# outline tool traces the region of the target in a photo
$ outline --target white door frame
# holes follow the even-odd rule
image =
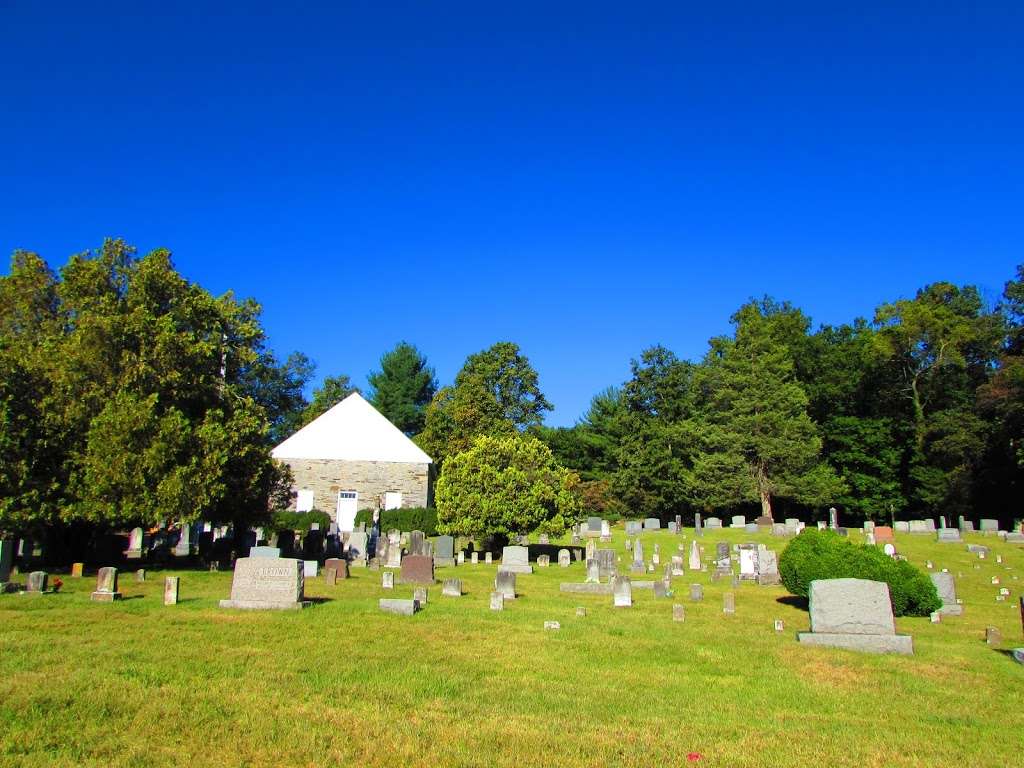
[[[336,523],[340,531],[353,531],[355,527],[355,517],[358,510],[358,492],[352,489],[338,490],[336,513]]]

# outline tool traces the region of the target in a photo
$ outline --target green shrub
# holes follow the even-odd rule
[[[779,569],[782,582],[791,593],[806,598],[811,581],[818,579],[857,578],[888,583],[894,614],[898,616],[926,616],[942,606],[934,585],[928,576],[905,561],[895,561],[873,545],[856,545],[833,532],[814,529],[806,529],[785,548],[779,560]]]
[[[299,531],[304,535],[308,533],[314,523],[318,523],[321,531],[326,531],[332,521],[330,515],[317,509],[313,509],[307,512],[298,512],[291,510],[278,510],[271,514],[271,527],[276,531]]]
[[[386,531],[393,529],[404,531],[421,530],[428,536],[437,536],[437,512],[434,508],[414,507],[388,510],[382,510],[381,515],[381,530]],[[374,509],[364,509],[357,512],[355,520],[356,525],[364,522],[368,530],[372,526]]]

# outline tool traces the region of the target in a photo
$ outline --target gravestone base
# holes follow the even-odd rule
[[[119,592],[102,592],[96,591],[91,594],[90,600],[97,602],[114,602],[122,599],[123,595]]]
[[[311,606],[312,602],[307,600],[292,602],[264,601],[258,600],[234,600],[229,599],[219,601],[219,607],[223,608],[247,610],[300,610]]]
[[[612,584],[588,583],[560,583],[560,592],[573,593],[596,594],[612,594]]]
[[[533,574],[533,566],[527,565],[500,565],[498,569],[500,571],[522,574]]]
[[[913,655],[913,646],[912,637],[908,635],[879,635],[848,633],[826,633],[800,632],[797,640],[802,644],[832,647],[851,650],[875,653],[888,653],[908,655]]]
[[[453,567],[457,566],[456,558],[445,558],[434,556],[434,562],[435,568],[440,567]],[[387,565],[389,566],[384,567],[396,567]]]
[[[963,605],[956,604],[952,605],[944,605],[935,612],[947,616],[962,616],[964,611]]]
[[[397,599],[381,598],[379,601],[379,608],[381,611],[405,616],[413,616],[420,608],[420,603],[414,599]]]

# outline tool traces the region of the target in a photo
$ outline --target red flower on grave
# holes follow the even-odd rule
[[[690,762],[694,762],[699,761],[702,757],[701,753],[692,752],[687,754],[687,760]]]
[[[54,593],[55,592],[59,591],[63,585],[63,581],[58,577],[57,577],[51,582]]]

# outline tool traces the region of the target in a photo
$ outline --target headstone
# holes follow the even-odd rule
[[[442,596],[453,597],[462,597],[462,584],[461,579],[455,578],[449,578],[444,580],[442,588]]]
[[[413,555],[422,555],[426,554],[426,538],[423,531],[415,530],[410,532],[409,541],[408,554]]]
[[[465,565],[465,552],[461,549],[457,554],[456,560],[458,565]]]
[[[559,566],[564,568],[571,566],[571,555],[569,549],[560,549],[558,553],[558,562]]]
[[[699,546],[695,540],[691,542],[689,557],[689,561],[688,566],[690,571],[700,571],[702,567]]]
[[[499,592],[506,599],[512,600],[516,598],[516,571],[500,570],[500,568],[495,577],[495,591]]]
[[[427,604],[428,600],[428,593],[426,587],[416,587],[413,594],[413,598],[421,608]]]
[[[479,561],[478,558],[478,552],[474,550],[471,554],[471,564],[473,565],[477,565]]]
[[[434,561],[435,567],[442,567],[453,566],[456,564],[454,552],[454,537],[447,535],[440,535],[434,541]]]
[[[975,531],[975,526],[973,521],[964,520],[961,526],[961,530],[963,533]]]
[[[503,609],[504,598],[502,593],[495,591],[490,594],[490,609],[493,611],[502,611]]]
[[[726,573],[731,573],[732,567],[728,543],[724,542],[717,542],[716,549],[715,570],[721,574]]]
[[[33,571],[28,574],[27,578],[25,591],[29,593],[42,593],[46,592],[48,584],[48,574],[44,571]]]
[[[99,569],[97,576],[96,590],[91,595],[91,600],[99,602],[111,602],[122,599],[122,595],[118,590],[118,572],[117,568],[111,567],[104,567]]]
[[[180,577],[165,577],[164,602],[164,606],[177,605],[179,597],[179,589]]]
[[[549,536],[546,534],[540,534],[538,540],[538,544],[543,545],[549,545]]]
[[[346,559],[338,558],[330,558],[325,561],[325,569],[332,569],[335,571],[337,579],[347,579],[349,575],[348,561]]]
[[[893,529],[888,526],[875,526],[874,531],[873,530],[876,543],[890,542],[894,540],[894,536]]]
[[[627,536],[634,536],[639,535],[642,529],[642,523],[639,521],[627,521],[625,524],[625,532]]]
[[[611,535],[610,530],[610,526],[609,521],[605,520],[601,520],[601,537],[608,537]]]
[[[560,630],[560,622],[556,621],[549,620],[544,622],[543,626],[544,630],[548,630],[555,631]]]
[[[399,582],[403,584],[434,584],[434,566],[433,557],[429,555],[407,555],[402,559]]]
[[[685,622],[685,609],[683,605],[678,603],[673,605],[673,621],[678,622]]]
[[[337,570],[333,568],[324,568],[324,581],[327,586],[336,586],[337,582]]]
[[[834,529],[838,528],[838,510],[834,507],[829,508],[829,528]]]
[[[84,571],[84,564],[80,562],[77,562],[72,564],[71,577],[74,578],[82,578]],[[1,578],[0,581],[4,581]]]
[[[996,627],[990,626],[986,628],[986,634],[985,639],[987,644],[992,645],[1000,645],[1002,642],[1002,638],[1001,631]]]
[[[644,520],[643,525],[644,530],[661,530],[661,522],[659,518],[648,518]]]
[[[784,622],[780,619],[776,619],[774,622],[774,631],[778,633],[784,631]]]
[[[143,539],[143,531],[141,527],[136,527],[130,532],[128,548],[124,556],[130,559],[137,559],[142,557]]]
[[[586,608],[581,606],[576,606],[576,617],[582,618],[586,616]]]
[[[382,598],[379,601],[379,609],[384,612],[405,616],[412,616],[420,609],[421,605],[414,599],[404,599]]]
[[[486,551],[488,552],[485,552],[485,564],[489,565],[493,563],[493,555],[490,551]]]
[[[616,560],[615,551],[611,549],[599,549],[596,554],[596,558],[599,566],[600,578],[607,579],[613,575],[616,569]]]
[[[366,567],[368,560],[368,534],[364,531],[357,530],[349,533],[347,557],[351,567]]]
[[[273,559],[248,557],[236,559],[230,599],[220,601],[219,605],[223,608],[256,609],[301,609],[309,606],[311,602],[304,600],[304,580],[302,560],[287,558]]]
[[[303,574],[305,579],[317,578],[318,570],[319,563],[315,560],[303,560]]]
[[[909,524],[908,532],[912,534],[925,534],[929,533],[929,528],[925,520],[910,520],[908,526]]]
[[[601,535],[602,519],[598,517],[588,517],[586,527],[586,536],[596,538]]]
[[[641,569],[643,568],[644,560],[644,552],[642,540],[637,539],[634,544],[632,553],[633,555],[633,565],[640,565]]]
[[[182,524],[178,540],[174,548],[173,553],[176,557],[188,557],[191,552],[190,540],[191,528],[190,524]]]
[[[778,556],[776,551],[763,548],[759,548],[757,560],[757,583],[762,586],[769,586],[781,583],[780,574],[778,568]]]
[[[689,591],[691,601],[698,602],[703,600],[703,585],[699,584],[691,584]]]
[[[913,644],[910,635],[896,635],[888,584],[881,582],[858,579],[843,578],[811,581],[809,590],[810,632],[799,633],[798,640],[802,643],[881,653],[913,654]]]
[[[736,529],[741,528],[745,528],[746,524],[746,517],[741,515],[737,515],[732,517],[731,521],[730,528]]]
[[[624,575],[618,575],[612,578],[613,604],[614,607],[632,607],[632,594],[631,583],[629,577]]]
[[[722,528],[722,523],[720,518],[714,517],[709,517],[705,522],[703,527],[708,530],[714,530]]]
[[[145,583],[146,579],[146,573],[145,569],[137,569],[135,573],[135,579],[136,583]]]
[[[781,537],[787,535],[787,531],[786,526],[782,523],[773,523],[771,527],[771,535]]]
[[[681,532],[682,528],[682,515],[675,515],[674,524],[675,522],[675,532]]]
[[[586,583],[600,583],[600,567],[596,558],[586,560]]]
[[[702,518],[700,513],[695,513],[694,527],[696,536],[702,536]]]
[[[653,589],[655,598],[663,598],[667,596],[668,588],[664,581],[660,581],[653,582]]]
[[[747,580],[754,581],[757,577],[757,557],[758,551],[756,545],[741,545],[739,553],[740,568],[740,572],[739,576],[741,580]]]
[[[382,560],[381,565],[386,568],[400,568],[402,556],[402,532],[396,529],[388,530],[387,536],[386,555]]]
[[[893,526],[895,531],[899,533],[909,533],[910,527],[909,522],[905,521],[896,521]]]
[[[935,585],[938,595],[942,602],[942,606],[938,612],[945,615],[951,615],[958,616],[963,614],[963,606],[957,603],[955,581],[952,574],[947,572],[938,572],[929,574],[930,578]]]
[[[745,525],[744,530],[747,533],[758,533],[760,529],[756,523],[751,522]]]
[[[731,591],[726,591],[723,595],[723,613],[730,615],[735,614],[735,593]]]
[[[585,551],[585,559],[591,559],[596,558],[597,545],[594,540],[588,540],[586,544]]]
[[[817,526],[818,530],[827,530],[827,522],[825,521],[817,521]]]
[[[958,528],[948,528],[942,527],[937,533],[937,541],[944,543],[959,543],[961,540],[960,532]]]
[[[536,559],[537,565],[539,567],[549,567],[550,561],[550,556],[545,554],[543,555],[538,555]]]
[[[522,546],[507,546],[503,548],[501,564],[499,570],[509,571],[515,573],[522,573],[526,574],[533,573],[533,569],[529,562],[529,552],[528,547]]]
[[[381,574],[382,581],[382,585],[381,585],[383,589],[394,589],[394,571],[383,571]]]
[[[685,575],[684,562],[682,555],[673,555],[671,561],[671,576],[681,576]]]

